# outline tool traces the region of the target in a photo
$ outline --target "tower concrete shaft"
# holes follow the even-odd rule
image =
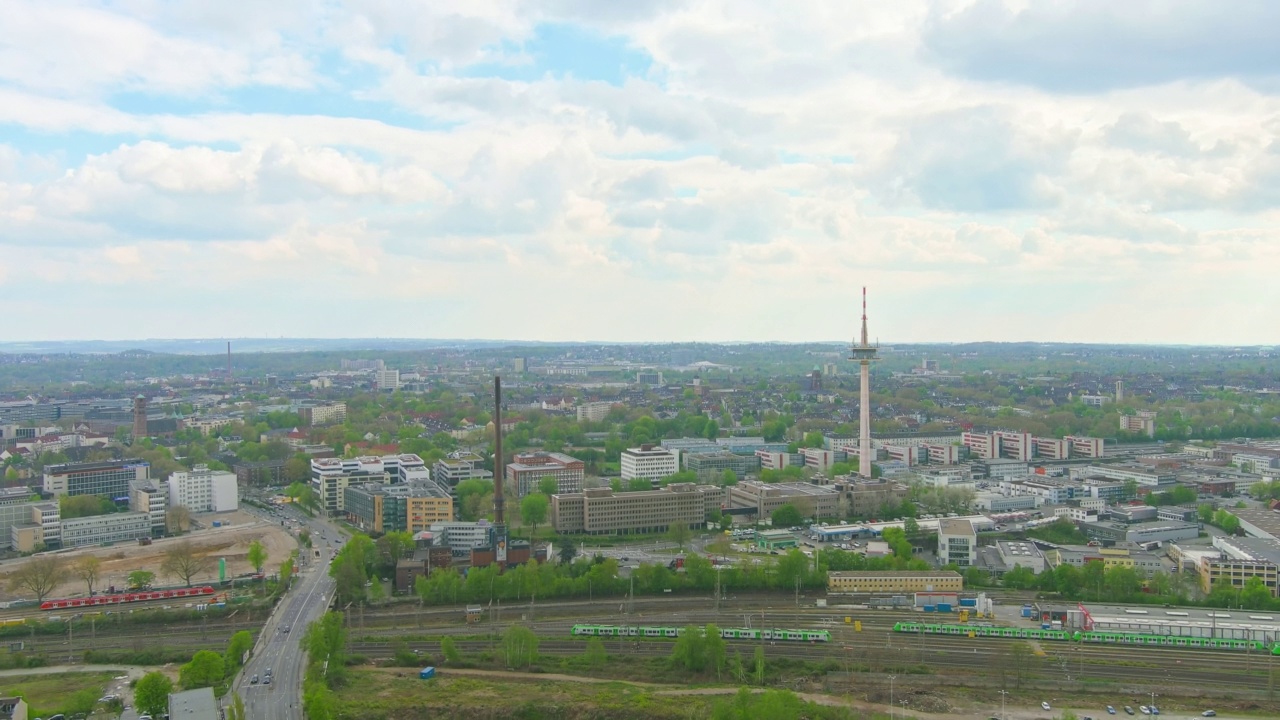
[[[867,325],[866,302],[866,288],[863,287],[863,307],[861,329],[861,343],[850,347],[850,359],[860,364],[860,387],[859,472],[863,477],[871,477],[873,460],[870,433],[871,422],[870,417],[870,364],[877,359],[877,348],[870,344]]]

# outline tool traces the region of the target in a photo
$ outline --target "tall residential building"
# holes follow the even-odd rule
[[[512,359],[513,371],[517,373],[524,373],[528,371],[528,361],[526,357],[516,357]]]
[[[1143,434],[1152,439],[1155,434],[1155,413],[1145,413],[1141,412],[1136,415],[1121,415],[1119,419],[1120,430],[1126,432],[1133,432]]]
[[[194,513],[215,512],[226,512],[238,509],[238,488],[236,475],[230,472],[211,470],[205,465],[197,465],[190,471],[173,473],[167,481],[170,507],[182,506]]]
[[[664,532],[674,525],[684,525],[691,528],[704,527],[709,507],[719,508],[724,492],[719,488],[688,483],[674,483],[660,489],[646,491],[615,493],[609,488],[587,489],[581,492],[553,496],[551,500],[551,522],[556,531],[561,533],[622,534]]]
[[[597,422],[607,419],[609,413],[614,404],[605,401],[584,403],[576,407],[577,420],[580,422],[586,421]]]
[[[149,479],[149,463],[136,457],[122,460],[90,463],[72,463],[45,467],[43,474],[43,489],[45,493],[56,495],[96,495],[109,498],[118,502],[128,502],[130,482]]]
[[[954,564],[962,568],[972,566],[976,563],[976,557],[977,537],[972,524],[968,519],[948,518],[940,521],[938,553],[939,561],[943,564]]]
[[[505,472],[507,487],[516,489],[517,497],[522,497],[539,490],[539,485],[543,477],[554,477],[557,485],[556,492],[562,494],[580,492],[585,476],[585,465],[582,461],[562,453],[544,452],[516,454],[511,462],[505,465]]]
[[[649,444],[645,444],[637,448],[629,448],[621,452],[621,479],[626,480],[641,478],[656,481],[674,474],[678,471],[678,454],[664,448]]]
[[[400,374],[399,370],[393,369],[380,369],[375,372],[375,382],[379,391],[394,391],[399,389],[400,385]]]
[[[347,409],[345,402],[332,402],[328,403],[304,404],[297,409],[302,421],[306,424],[314,426],[320,426],[332,424],[339,424],[345,421]]]

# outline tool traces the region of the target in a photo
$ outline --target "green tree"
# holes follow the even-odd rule
[[[232,636],[228,643],[225,659],[229,675],[242,666],[246,658],[246,654],[252,649],[254,642],[252,634],[247,630],[237,632]]]
[[[685,547],[691,539],[693,534],[689,526],[683,523],[678,522],[670,525],[665,535],[666,538],[677,546],[682,553]]]
[[[530,540],[534,537],[538,525],[546,522],[549,505],[548,497],[541,493],[531,493],[522,499],[520,507],[521,518],[524,523],[530,525]]]
[[[441,652],[447,662],[456,665],[460,663],[462,658],[460,651],[458,650],[454,641],[451,637],[446,636],[441,639]]]
[[[653,489],[653,484],[651,480],[644,478],[633,478],[627,481],[626,490],[628,492],[648,491]]]
[[[536,661],[539,641],[535,633],[526,627],[519,625],[511,625],[503,635],[503,651],[508,667],[515,668],[527,667]]]
[[[179,673],[179,684],[184,689],[191,689],[205,687],[212,687],[220,683],[225,676],[226,668],[223,657],[219,653],[208,650],[203,650],[196,653],[190,662],[181,666]]]
[[[584,658],[589,666],[593,669],[600,669],[606,664],[608,657],[604,642],[597,637],[591,637],[587,642],[584,653]]]
[[[1272,603],[1272,594],[1260,577],[1255,576],[1248,579],[1240,592],[1240,603],[1245,608],[1253,610],[1267,609]]]
[[[777,508],[771,515],[772,523],[774,527],[790,527],[803,525],[804,519],[800,512],[793,504],[787,503]]]
[[[754,679],[757,685],[763,685],[765,680],[766,664],[765,654],[763,646],[757,645],[754,651],[753,660],[753,671]]]
[[[706,638],[703,634],[703,629],[695,625],[688,625],[681,630],[672,651],[671,659],[676,666],[691,672],[701,672],[707,667],[706,646]]]
[[[572,541],[563,541],[558,552],[559,558],[561,563],[566,565],[572,563],[577,554],[577,549]]]
[[[558,493],[558,483],[556,478],[551,476],[540,478],[538,487],[540,493],[549,497]]]
[[[129,573],[127,577],[128,589],[139,590],[150,588],[153,584],[155,579],[155,573],[149,571],[137,570]]]
[[[134,688],[134,699],[136,707],[140,712],[150,714],[154,717],[159,717],[168,712],[168,704],[169,696],[173,689],[173,682],[164,674],[157,671],[145,674],[136,684]]]
[[[722,472],[721,479],[721,485],[726,487],[735,486],[738,482],[738,476],[732,469],[726,469]]]
[[[264,566],[268,557],[267,551],[263,545],[259,540],[253,540],[249,546],[247,554],[247,559],[254,568],[256,573],[261,574]]]

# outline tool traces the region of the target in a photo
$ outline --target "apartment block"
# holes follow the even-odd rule
[[[613,403],[601,401],[597,402],[588,402],[577,406],[576,411],[577,421],[582,422],[586,421],[593,422],[597,422],[604,421],[613,407]]]
[[[211,470],[205,465],[196,465],[191,471],[172,473],[167,483],[170,506],[184,506],[194,513],[215,512],[227,512],[237,510],[239,501],[237,479],[234,473]]]
[[[1121,415],[1119,418],[1119,429],[1123,432],[1129,432],[1138,433],[1150,438],[1153,438],[1155,434],[1155,422],[1154,417],[1146,417],[1135,415]]]
[[[646,444],[636,448],[629,448],[621,452],[621,479],[626,480],[641,478],[656,481],[674,474],[678,471],[678,453],[656,445]]]
[[[667,531],[672,525],[684,525],[694,529],[704,525],[709,505],[714,504],[723,494],[720,488],[684,483],[674,483],[663,488],[647,491],[615,493],[609,488],[587,489],[579,493],[552,496],[551,508],[552,523],[558,533],[614,534],[654,533]]]
[[[374,379],[378,390],[383,391],[394,391],[400,389],[400,374],[399,370],[391,369],[382,369],[374,371]]]
[[[133,458],[124,460],[89,463],[72,463],[45,467],[43,474],[43,488],[45,493],[55,495],[97,495],[122,502],[127,501],[130,482],[149,478],[149,463],[140,459]]]
[[[1013,431],[997,431],[994,435],[999,446],[999,456],[1003,458],[1024,461],[1029,461],[1034,457],[1035,447],[1033,436],[1029,433]]]
[[[515,455],[512,462],[505,465],[506,487],[515,489],[518,497],[522,498],[531,493],[538,492],[541,480],[546,477],[553,477],[556,481],[557,493],[571,493],[580,491],[585,477],[585,465],[582,461],[563,453],[547,452],[535,452]]]
[[[999,457],[999,445],[998,440],[993,434],[985,433],[964,432],[962,436],[962,444],[970,449],[971,456],[980,459],[993,459]]]
[[[297,411],[304,423],[313,426],[321,426],[333,424],[340,424],[346,421],[347,407],[345,402],[331,402],[329,403],[303,404],[298,407]]]

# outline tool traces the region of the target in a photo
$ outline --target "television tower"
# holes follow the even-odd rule
[[[870,435],[870,363],[877,360],[877,348],[869,343],[866,308],[866,289],[864,286],[862,304],[861,343],[851,346],[849,360],[859,362],[861,375],[860,400],[859,474],[868,478],[872,476],[872,453]]]

